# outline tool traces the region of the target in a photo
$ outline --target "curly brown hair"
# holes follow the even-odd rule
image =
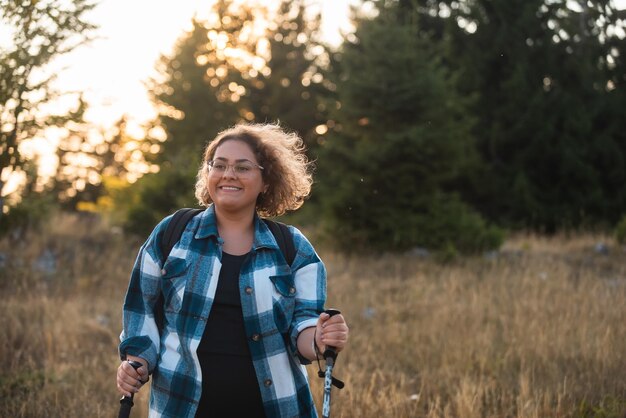
[[[260,194],[257,200],[256,209],[261,216],[269,217],[281,215],[288,211],[298,209],[310,193],[312,184],[312,164],[307,158],[303,141],[296,133],[286,131],[277,124],[238,124],[219,133],[207,146],[204,153],[203,161],[198,171],[195,189],[195,195],[201,205],[207,206],[213,202],[208,191],[208,176],[207,163],[213,159],[216,149],[226,141],[233,140],[244,142],[251,148],[259,163],[263,167],[262,174],[264,183],[268,186],[266,191]]]

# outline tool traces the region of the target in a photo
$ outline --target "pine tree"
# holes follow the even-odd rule
[[[249,4],[245,5],[228,0],[220,0],[212,8],[212,14],[207,21],[194,20],[193,29],[181,38],[172,56],[161,58],[158,67],[160,76],[152,82],[151,89],[160,114],[155,124],[164,130],[166,139],[161,145],[161,151],[155,160],[160,166],[160,172],[145,176],[139,181],[136,190],[140,197],[138,206],[131,208],[127,229],[144,234],[165,215],[182,206],[195,206],[194,183],[205,145],[220,131],[238,122],[280,122],[287,128],[295,131],[308,138],[322,119],[317,107],[316,93],[321,87],[307,78],[315,75],[314,56],[311,52],[319,25],[319,19],[305,20],[303,5],[298,2],[284,2],[274,17],[267,9]],[[162,194],[165,187],[174,187],[165,194],[168,198],[157,198],[152,194]]]
[[[463,26],[449,25],[447,62],[458,72],[459,88],[464,93],[478,97],[472,110],[478,119],[474,132],[479,141],[479,148],[486,163],[485,171],[476,175],[472,201],[490,218],[503,224],[552,231],[556,229],[615,222],[626,209],[626,195],[621,185],[626,178],[624,124],[618,109],[625,104],[624,82],[623,41],[615,28],[624,26],[623,16],[610,1],[570,2],[487,0],[474,2],[457,2],[457,8],[451,8],[451,19]]]
[[[372,20],[359,20],[355,43],[344,45],[336,77],[338,110],[331,115],[336,126],[328,136],[320,156],[322,200],[333,238],[344,248],[363,249],[404,250],[414,246],[424,246],[436,249],[453,248],[467,253],[498,245],[500,237],[497,232],[486,227],[483,220],[460,199],[453,187],[457,178],[476,162],[473,141],[470,134],[471,120],[465,113],[463,100],[456,96],[427,38],[422,38],[414,22],[403,14],[391,3],[382,5],[379,16]]]
[[[287,128],[296,132],[305,139],[311,155],[315,153],[317,136],[314,131],[315,127],[324,122],[324,115],[318,106],[319,102],[318,98],[323,97],[327,90],[324,78],[319,67],[326,51],[319,38],[320,16],[306,17],[306,8],[303,1],[283,1],[268,29],[266,36],[269,52],[267,64],[268,71],[255,74],[249,82],[250,93],[246,95],[244,105],[248,107],[257,122],[273,122],[278,121]]]

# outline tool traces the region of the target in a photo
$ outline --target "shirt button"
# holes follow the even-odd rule
[[[161,275],[166,275],[167,271],[165,269],[161,269]]]
[[[289,293],[293,295],[294,293],[295,295],[296,291],[295,287],[290,287],[289,289]]]
[[[271,379],[267,379],[264,381],[264,385],[267,387],[271,386],[272,385],[272,381]]]
[[[256,342],[260,340],[260,335],[258,334],[253,334],[252,336],[252,340]]]
[[[251,295],[253,293],[253,289],[252,288],[248,286],[248,287],[245,288],[245,293],[249,295]]]

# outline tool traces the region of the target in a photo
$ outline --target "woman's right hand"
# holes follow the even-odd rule
[[[117,373],[117,386],[118,392],[124,396],[130,396],[138,391],[144,383],[148,381],[148,369],[146,360],[133,356],[127,356],[127,360],[122,362],[118,368]],[[139,362],[143,365],[136,370],[135,370],[129,362],[130,360]]]

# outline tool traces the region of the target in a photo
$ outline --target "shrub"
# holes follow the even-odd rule
[[[423,247],[448,254],[470,254],[497,248],[502,244],[504,237],[503,231],[497,227],[488,225],[482,217],[454,194],[436,193],[421,199],[412,206],[404,208],[391,204],[387,206],[370,205],[367,209],[352,213],[349,209],[343,216],[331,218],[327,230],[327,236],[332,239],[333,243],[343,249],[351,251],[373,250],[382,251],[403,251],[416,247]]]
[[[615,231],[615,235],[618,242],[619,243],[623,245],[626,244],[626,215],[624,215],[621,220],[616,227]]]
[[[37,228],[50,218],[58,207],[54,201],[52,195],[48,193],[27,193],[17,205],[10,207],[8,213],[4,214],[0,213],[0,237],[9,234],[15,238],[19,238],[29,229]]]
[[[195,172],[181,172],[163,166],[159,173],[147,175],[143,177],[129,189],[136,194],[137,198],[131,204],[126,207],[126,218],[124,224],[124,230],[129,233],[144,237],[148,236],[152,229],[166,216],[172,213],[177,209],[183,207],[197,207],[198,205],[194,196]]]

